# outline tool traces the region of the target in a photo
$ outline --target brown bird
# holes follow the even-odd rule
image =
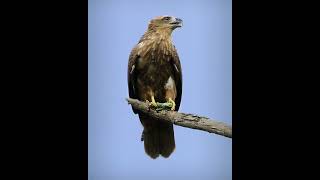
[[[157,102],[162,103],[166,102],[170,104],[171,110],[178,111],[180,105],[182,92],[182,77],[181,66],[177,51],[172,41],[171,35],[174,29],[182,26],[182,20],[178,18],[170,16],[158,16],[150,21],[147,30],[138,43],[132,50],[129,57],[128,68],[128,86],[130,98],[138,99],[141,101],[148,101],[153,107],[157,107]],[[175,147],[174,133],[173,124],[167,122],[159,121],[133,108],[133,112],[139,115],[139,118],[144,128],[141,140],[144,140],[144,147],[145,151],[150,157],[154,159],[161,155],[166,158],[174,151]]]

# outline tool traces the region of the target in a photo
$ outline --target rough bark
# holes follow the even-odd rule
[[[174,111],[166,111],[168,110],[157,111],[151,108],[150,108],[149,104],[140,101],[135,99],[127,98],[128,103],[132,105],[134,108],[160,120],[167,121],[179,126],[206,131],[210,133],[213,133],[227,137],[232,138],[232,127],[222,122],[220,122],[210,119],[206,117],[200,116],[193,114],[182,113]]]

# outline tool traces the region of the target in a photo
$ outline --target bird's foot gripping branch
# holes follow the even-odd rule
[[[171,111],[170,108],[172,107],[172,103],[169,102],[165,103],[156,103],[157,108],[151,107],[150,103],[144,102],[142,102],[136,99],[127,98],[128,103],[132,105],[132,107],[158,120],[170,122],[173,124],[184,127],[189,128],[205,131],[227,137],[232,138],[232,126],[226,124],[222,122],[220,122],[210,119],[206,117],[195,115],[194,114],[180,113],[175,111]],[[163,108],[161,111],[157,111],[158,105]]]
[[[147,100],[146,99],[146,104],[148,105],[150,109],[156,110],[158,112],[164,110],[172,110],[172,109],[174,106],[175,105],[171,102],[159,103],[161,102],[150,102]]]

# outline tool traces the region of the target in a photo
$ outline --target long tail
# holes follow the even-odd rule
[[[162,122],[155,119],[153,119],[143,114],[139,114],[139,116],[140,120],[144,127],[143,133],[144,147],[145,151],[150,157],[154,159],[161,155],[166,158],[168,158],[174,150],[175,148],[174,132],[173,125],[170,123],[166,122]]]

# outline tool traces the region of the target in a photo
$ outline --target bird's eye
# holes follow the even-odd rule
[[[163,20],[168,21],[172,18],[170,17],[164,17]]]

